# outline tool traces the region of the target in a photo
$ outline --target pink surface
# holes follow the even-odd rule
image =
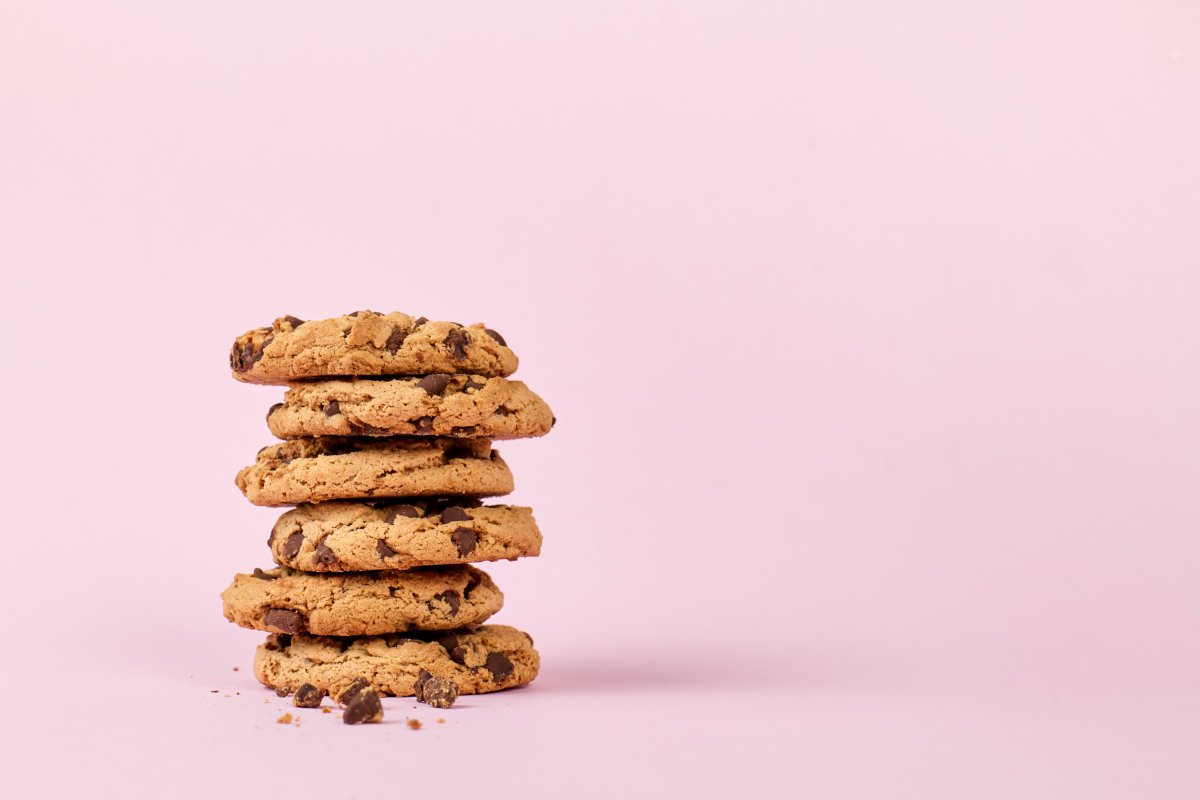
[[[16,794],[198,797],[459,795],[508,796],[1116,797],[1195,798],[1200,792],[1200,589],[1197,584],[1200,372],[1200,14],[1193,3],[1077,3],[1030,3],[305,3],[0,3],[0,270],[3,274],[5,582],[3,780]],[[284,704],[255,684],[247,667],[258,636],[225,623],[216,597],[234,572],[269,563],[264,538],[277,512],[248,505],[231,478],[270,438],[262,417],[280,390],[239,385],[226,374],[232,336],[284,313],[313,318],[368,307],[490,324],[523,358],[519,375],[552,402],[560,423],[549,438],[500,446],[518,478],[514,501],[533,505],[547,538],[543,557],[491,568],[508,601],[497,620],[532,631],[544,658],[544,676],[529,689],[465,701],[447,713],[389,700],[387,725],[350,729],[328,714],[289,728],[273,723]]]

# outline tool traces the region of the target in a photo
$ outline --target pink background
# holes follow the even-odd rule
[[[484,3],[0,2],[0,270],[3,274],[5,612],[3,747],[6,786],[29,792],[201,797],[432,795],[536,796],[1109,797],[1196,798],[1200,792],[1200,609],[1197,480],[1200,476],[1200,7],[1191,2]],[[499,328],[523,359],[519,375],[552,402],[560,423],[549,438],[501,445],[519,485],[512,501],[533,505],[547,538],[543,557],[493,567],[508,603],[496,620],[532,631],[544,658],[544,675],[531,689],[466,700],[448,713],[388,700],[388,725],[353,729],[311,714],[299,729],[274,724],[281,702],[255,684],[247,667],[259,636],[224,622],[217,597],[234,572],[269,563],[264,537],[278,512],[245,503],[231,478],[269,438],[262,416],[280,390],[239,385],[226,374],[233,336],[285,313],[314,318],[362,308],[394,309]],[[404,716],[449,722],[409,732]]]

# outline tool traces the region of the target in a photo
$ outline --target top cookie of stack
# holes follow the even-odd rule
[[[235,379],[256,384],[285,384],[300,380],[346,376],[374,376],[452,374],[471,374],[502,378],[515,372],[519,361],[500,334],[479,324],[467,326],[452,322],[438,322],[397,312],[382,314],[360,310],[340,317],[306,322],[290,315],[275,320],[272,326],[251,330],[237,338],[229,358]]]

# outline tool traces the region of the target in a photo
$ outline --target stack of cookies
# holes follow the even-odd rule
[[[538,555],[542,539],[529,507],[482,504],[480,499],[510,493],[514,479],[492,440],[545,435],[556,421],[546,403],[519,381],[508,380],[518,362],[500,334],[485,327],[363,311],[332,319],[307,322],[289,315],[237,338],[230,356],[234,377],[246,383],[288,385],[283,402],[272,406],[266,418],[271,432],[284,442],[261,448],[255,463],[239,472],[235,481],[251,504],[292,507],[277,520],[267,541],[277,567],[238,575],[222,595],[225,617],[239,625],[270,633],[253,660],[257,679],[281,693],[304,689],[295,698],[346,697],[368,687],[379,695],[437,696],[490,692],[522,685],[536,678],[540,662],[529,635],[508,626],[482,624],[502,607],[503,596],[489,576],[471,563]]]

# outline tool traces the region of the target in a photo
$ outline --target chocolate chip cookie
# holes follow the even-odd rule
[[[239,471],[235,482],[252,504],[269,506],[290,505],[336,499],[457,495],[478,497],[508,494],[514,488],[511,472],[487,439],[457,439],[441,437],[418,437],[391,439],[357,439],[332,437],[293,440],[261,449],[254,464]]]
[[[549,406],[522,382],[493,377],[441,373],[422,377],[318,381],[295,384],[287,392],[283,402],[272,407],[267,419],[271,432],[282,439],[318,436],[367,436],[430,435],[506,439],[541,436],[548,432],[555,421]]]
[[[514,628],[500,625],[485,625],[443,633],[415,633],[343,639],[302,635],[272,634],[257,650],[253,665],[256,676],[266,686],[293,690],[306,682],[336,697],[359,677],[365,679],[382,695],[413,696],[418,682],[431,676],[454,680],[459,694],[478,694],[524,685],[536,678],[540,659],[530,636]]]
[[[466,326],[453,322],[437,322],[397,312],[383,314],[361,311],[330,319],[305,321],[289,315],[275,320],[271,326],[248,331],[237,338],[230,353],[230,365],[236,380],[260,384],[282,384],[312,378],[375,375],[424,375],[438,373],[461,373],[504,377],[516,370],[518,359],[499,333],[480,324]]]
[[[411,498],[399,501],[352,502],[340,501],[300,506],[283,514],[273,527],[268,543],[277,564],[312,572],[336,572],[389,569],[408,569],[417,566],[489,561],[539,555],[542,538],[530,508],[505,505],[481,506],[480,501],[470,498],[430,499]]]
[[[362,573],[315,574],[282,568],[237,575],[222,595],[225,617],[243,627],[285,633],[305,632],[322,635],[350,636],[392,633],[413,629],[442,630],[481,623],[501,608],[504,598],[487,574],[473,567],[464,565],[401,571]]]

